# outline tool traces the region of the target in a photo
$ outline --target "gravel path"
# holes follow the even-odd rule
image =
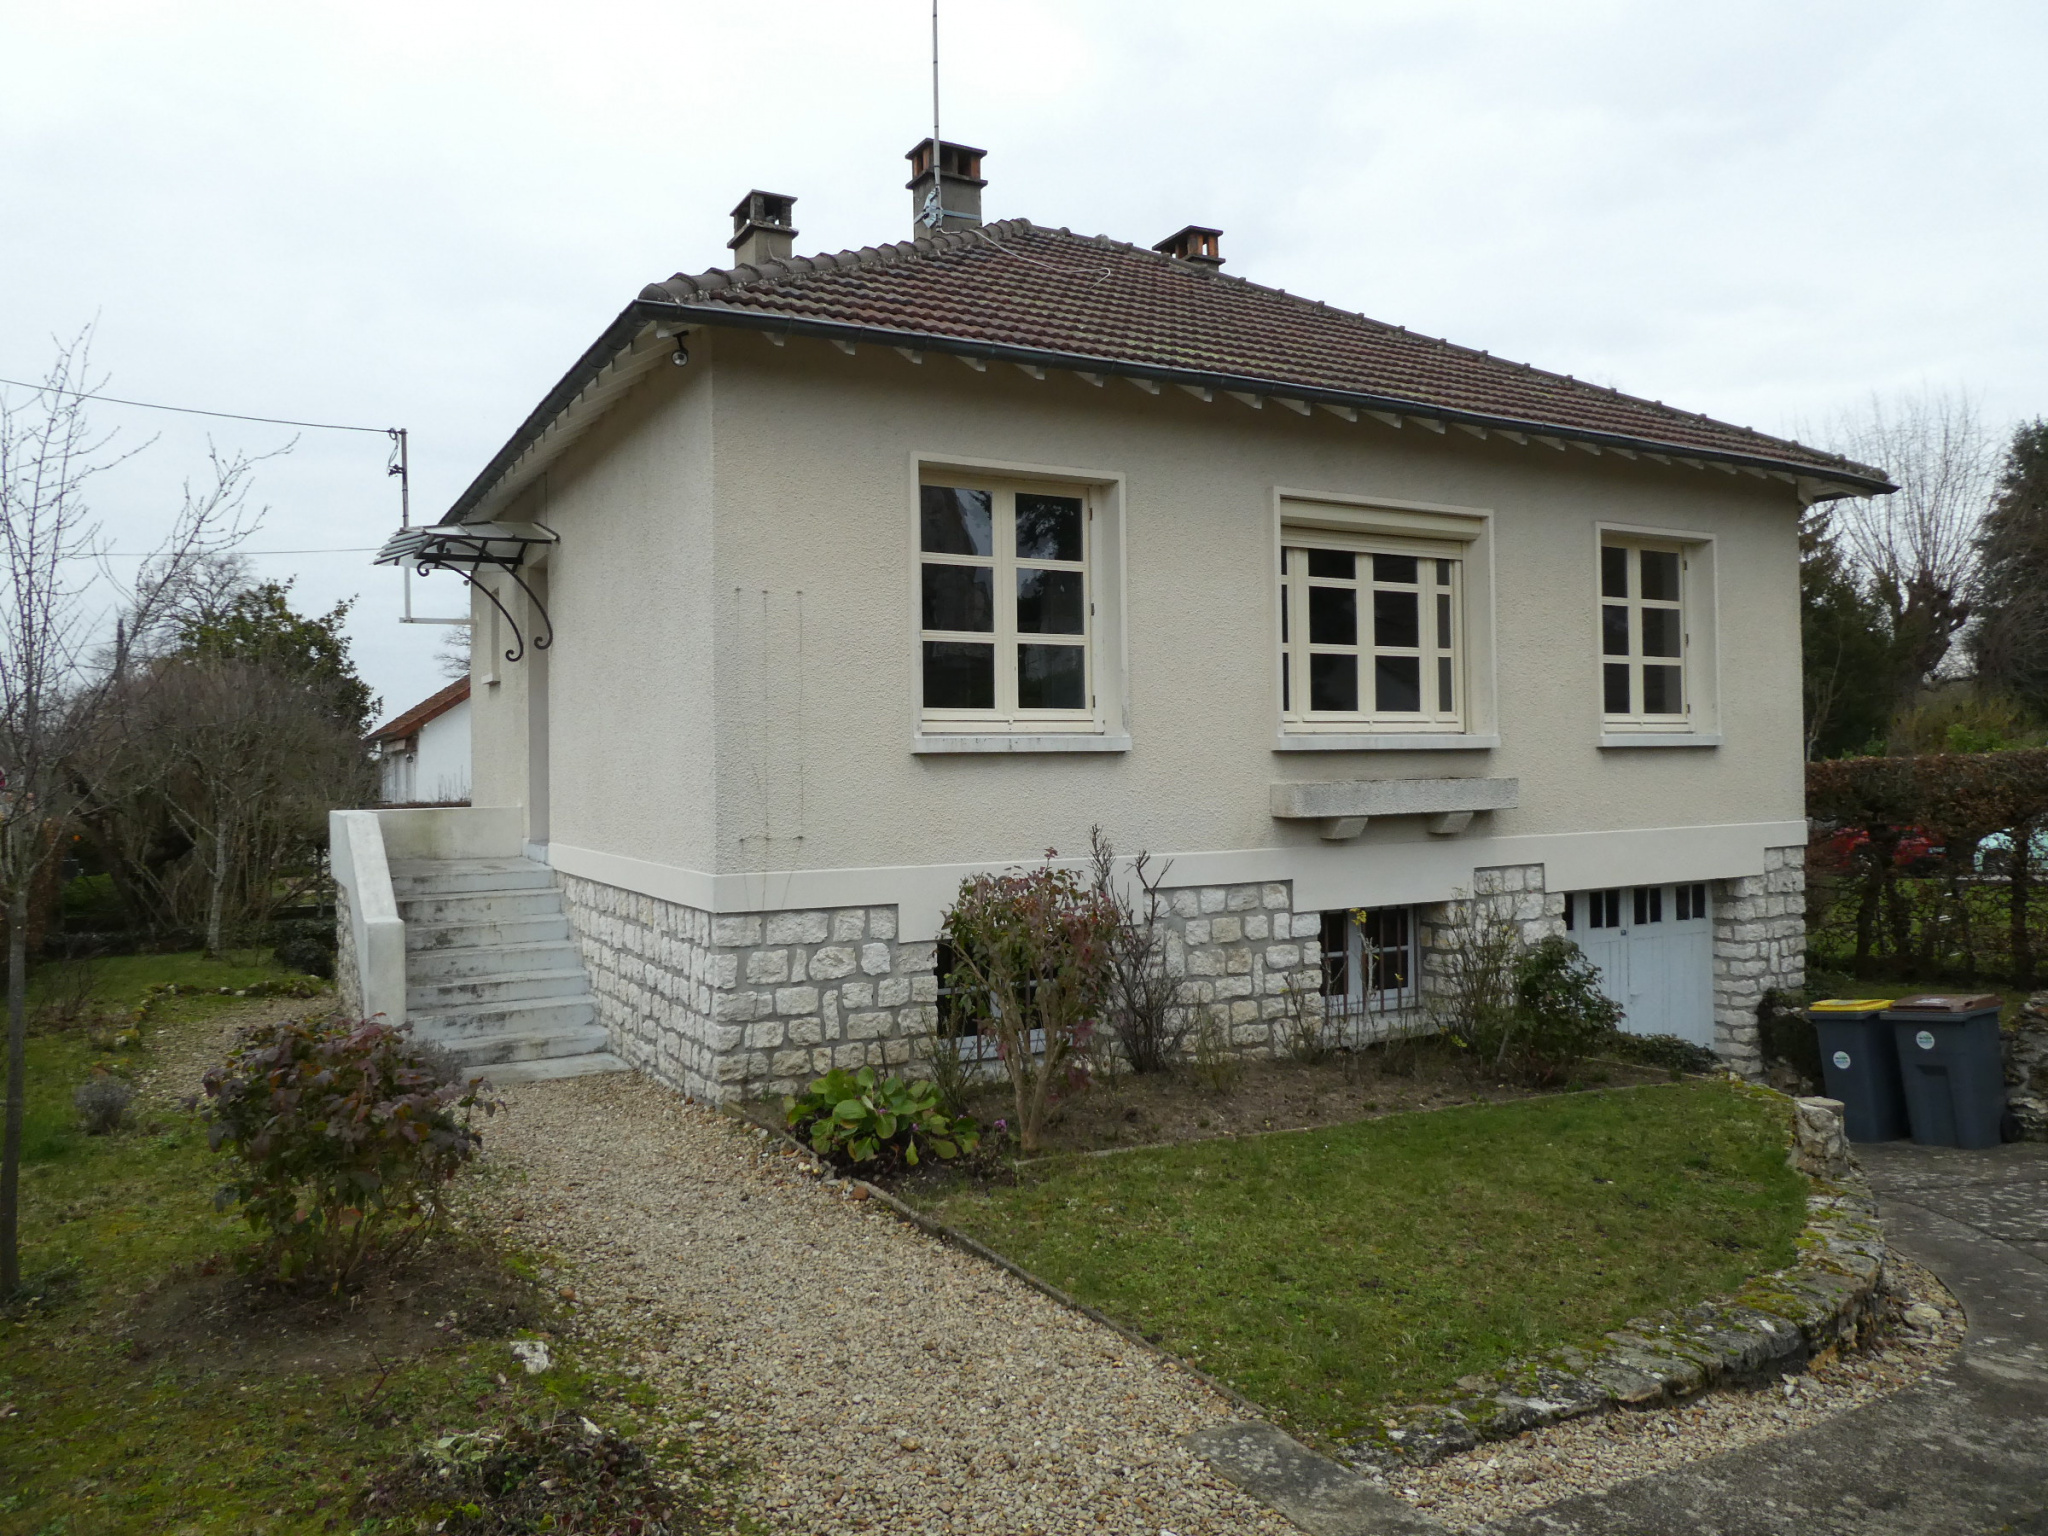
[[[555,1254],[589,1326],[634,1351],[652,1384],[679,1398],[709,1400],[758,1458],[755,1506],[774,1526],[800,1533],[1116,1532],[1136,1536],[1288,1536],[1295,1527],[1225,1484],[1178,1442],[1182,1433],[1236,1415],[1232,1405],[1199,1382],[1001,1273],[800,1171],[803,1162],[664,1088],[617,1076],[523,1085],[508,1092],[512,1111],[490,1123],[486,1144],[513,1176],[490,1181],[489,1199],[524,1241]]]

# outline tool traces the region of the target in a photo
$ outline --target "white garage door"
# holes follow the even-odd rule
[[[1568,932],[1602,973],[1602,990],[1624,1009],[1624,1029],[1637,1034],[1669,1034],[1709,1047],[1713,1042],[1712,933],[1705,884],[1643,886],[1574,893],[1567,896]]]

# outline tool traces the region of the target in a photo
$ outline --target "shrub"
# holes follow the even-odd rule
[[[1164,904],[1160,892],[1171,864],[1152,870],[1150,854],[1141,852],[1130,860],[1125,880],[1118,880],[1114,847],[1098,826],[1091,829],[1091,875],[1094,894],[1115,916],[1108,933],[1106,1021],[1110,1047],[1102,1055],[1119,1055],[1135,1074],[1170,1071],[1179,1061],[1194,1018],[1188,1009],[1178,1006],[1178,985],[1165,966]]]
[[[1816,1088],[1824,1081],[1821,1054],[1816,1029],[1806,1013],[1806,996],[1801,993],[1774,990],[1766,993],[1758,1007],[1759,1043],[1766,1066],[1783,1063]],[[1860,992],[1848,990],[1839,995],[1858,996]]]
[[[1062,1091],[1086,1085],[1080,1061],[1112,987],[1112,948],[1119,921],[1115,904],[1068,871],[1046,866],[966,879],[945,918],[944,937],[955,959],[948,978],[956,1011],[977,1021],[982,1035],[994,1039],[1015,1103],[1014,1129],[1024,1152],[1037,1151],[1051,1106]]]
[[[570,1410],[513,1428],[447,1435],[426,1444],[381,1475],[372,1478],[358,1499],[355,1512],[380,1528],[430,1529],[469,1536],[522,1536],[528,1532],[653,1533],[671,1530],[678,1503],[638,1447]]]
[[[1600,971],[1572,941],[1555,935],[1545,938],[1519,958],[1516,967],[1516,995],[1520,1019],[1517,1037],[1509,1044],[1529,1080],[1543,1084],[1559,1080],[1587,1056],[1615,1041],[1622,1015],[1622,1008],[1599,990]]]
[[[856,1164],[879,1160],[915,1167],[926,1150],[946,1161],[978,1147],[979,1129],[971,1118],[950,1116],[943,1110],[937,1088],[929,1081],[877,1078],[872,1068],[862,1067],[857,1073],[836,1069],[813,1082],[805,1095],[784,1098],[786,1124],[801,1134],[806,1126],[813,1151]]]
[[[476,1152],[482,1139],[469,1121],[476,1108],[488,1115],[500,1107],[480,1079],[464,1083],[441,1080],[405,1030],[380,1023],[321,1019],[260,1024],[244,1032],[228,1062],[204,1075],[211,1145],[234,1156],[239,1166],[216,1198],[217,1209],[239,1203],[250,1226],[265,1235],[260,1259],[281,1279],[318,1278],[339,1286],[372,1254],[394,1258],[421,1240],[443,1214],[438,1192]]]
[[[1450,918],[1436,933],[1439,973],[1424,1002],[1431,1026],[1456,1047],[1497,1070],[1503,1064],[1521,1018],[1517,996],[1517,968],[1522,949],[1518,928],[1480,900],[1464,899],[1452,903]]]
[[[119,1078],[105,1073],[98,1073],[74,1092],[74,1104],[80,1115],[83,1128],[88,1135],[104,1135],[119,1129],[126,1118],[128,1107],[135,1095],[132,1086]]]
[[[1708,1048],[1673,1035],[1639,1035],[1618,1033],[1610,1046],[1611,1053],[1623,1060],[1649,1066],[1663,1068],[1676,1073],[1709,1073],[1717,1071],[1721,1065],[1719,1057]]]
[[[310,937],[296,937],[279,944],[274,951],[274,960],[279,967],[326,979],[332,979],[335,971],[335,954],[329,947]]]

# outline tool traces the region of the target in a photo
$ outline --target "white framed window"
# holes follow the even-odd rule
[[[921,720],[925,731],[1092,732],[1097,723],[1091,537],[1094,512],[1090,487],[1015,483],[961,472],[927,471],[919,488],[918,543],[919,684]]]
[[[1599,639],[1603,717],[1608,730],[1687,730],[1692,716],[1689,670],[1688,550],[1678,542],[1606,536],[1601,541]]]
[[[1286,528],[1280,552],[1281,703],[1284,729],[1461,733],[1465,728],[1464,551],[1463,544]]]
[[[1414,1007],[1419,1001],[1416,925],[1412,907],[1393,906],[1349,911],[1334,911],[1321,914],[1325,1009],[1334,1016],[1391,1012]]]

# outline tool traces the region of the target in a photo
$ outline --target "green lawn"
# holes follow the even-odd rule
[[[144,1053],[96,1050],[86,1030],[33,1036],[29,1043],[30,1115],[23,1180],[23,1262],[37,1302],[0,1309],[0,1536],[89,1536],[126,1532],[214,1536],[416,1528],[356,1520],[348,1509],[364,1477],[426,1439],[570,1408],[643,1441],[668,1469],[689,1471],[714,1492],[730,1485],[733,1469],[697,1435],[659,1447],[670,1412],[600,1352],[580,1346],[519,1255],[481,1251],[483,1311],[515,1295],[531,1326],[551,1338],[558,1368],[530,1377],[512,1361],[504,1330],[459,1323],[446,1344],[392,1356],[389,1370],[238,1369],[165,1346],[144,1354],[135,1347],[135,1324],[153,1290],[226,1268],[252,1239],[240,1220],[212,1209],[220,1174],[197,1115],[158,1108],[133,1130],[90,1138],[74,1129],[69,1094],[97,1061],[144,1065]],[[153,980],[212,986],[242,984],[283,973],[180,956],[121,963],[122,986],[137,996]],[[724,1494],[699,1499],[678,1530],[730,1529],[712,1510]],[[187,1016],[250,1002],[203,996],[176,1000]]]
[[[1782,1104],[1728,1084],[1686,1083],[1394,1116],[1327,1129],[1050,1162],[1027,1169],[1022,1187],[956,1191],[933,1202],[932,1213],[1214,1374],[1311,1433],[1343,1436],[1382,1406],[1440,1398],[1459,1377],[1543,1348],[1591,1342],[1631,1317],[1730,1291],[1746,1276],[1790,1263],[1804,1212],[1805,1183],[1786,1166]]]

